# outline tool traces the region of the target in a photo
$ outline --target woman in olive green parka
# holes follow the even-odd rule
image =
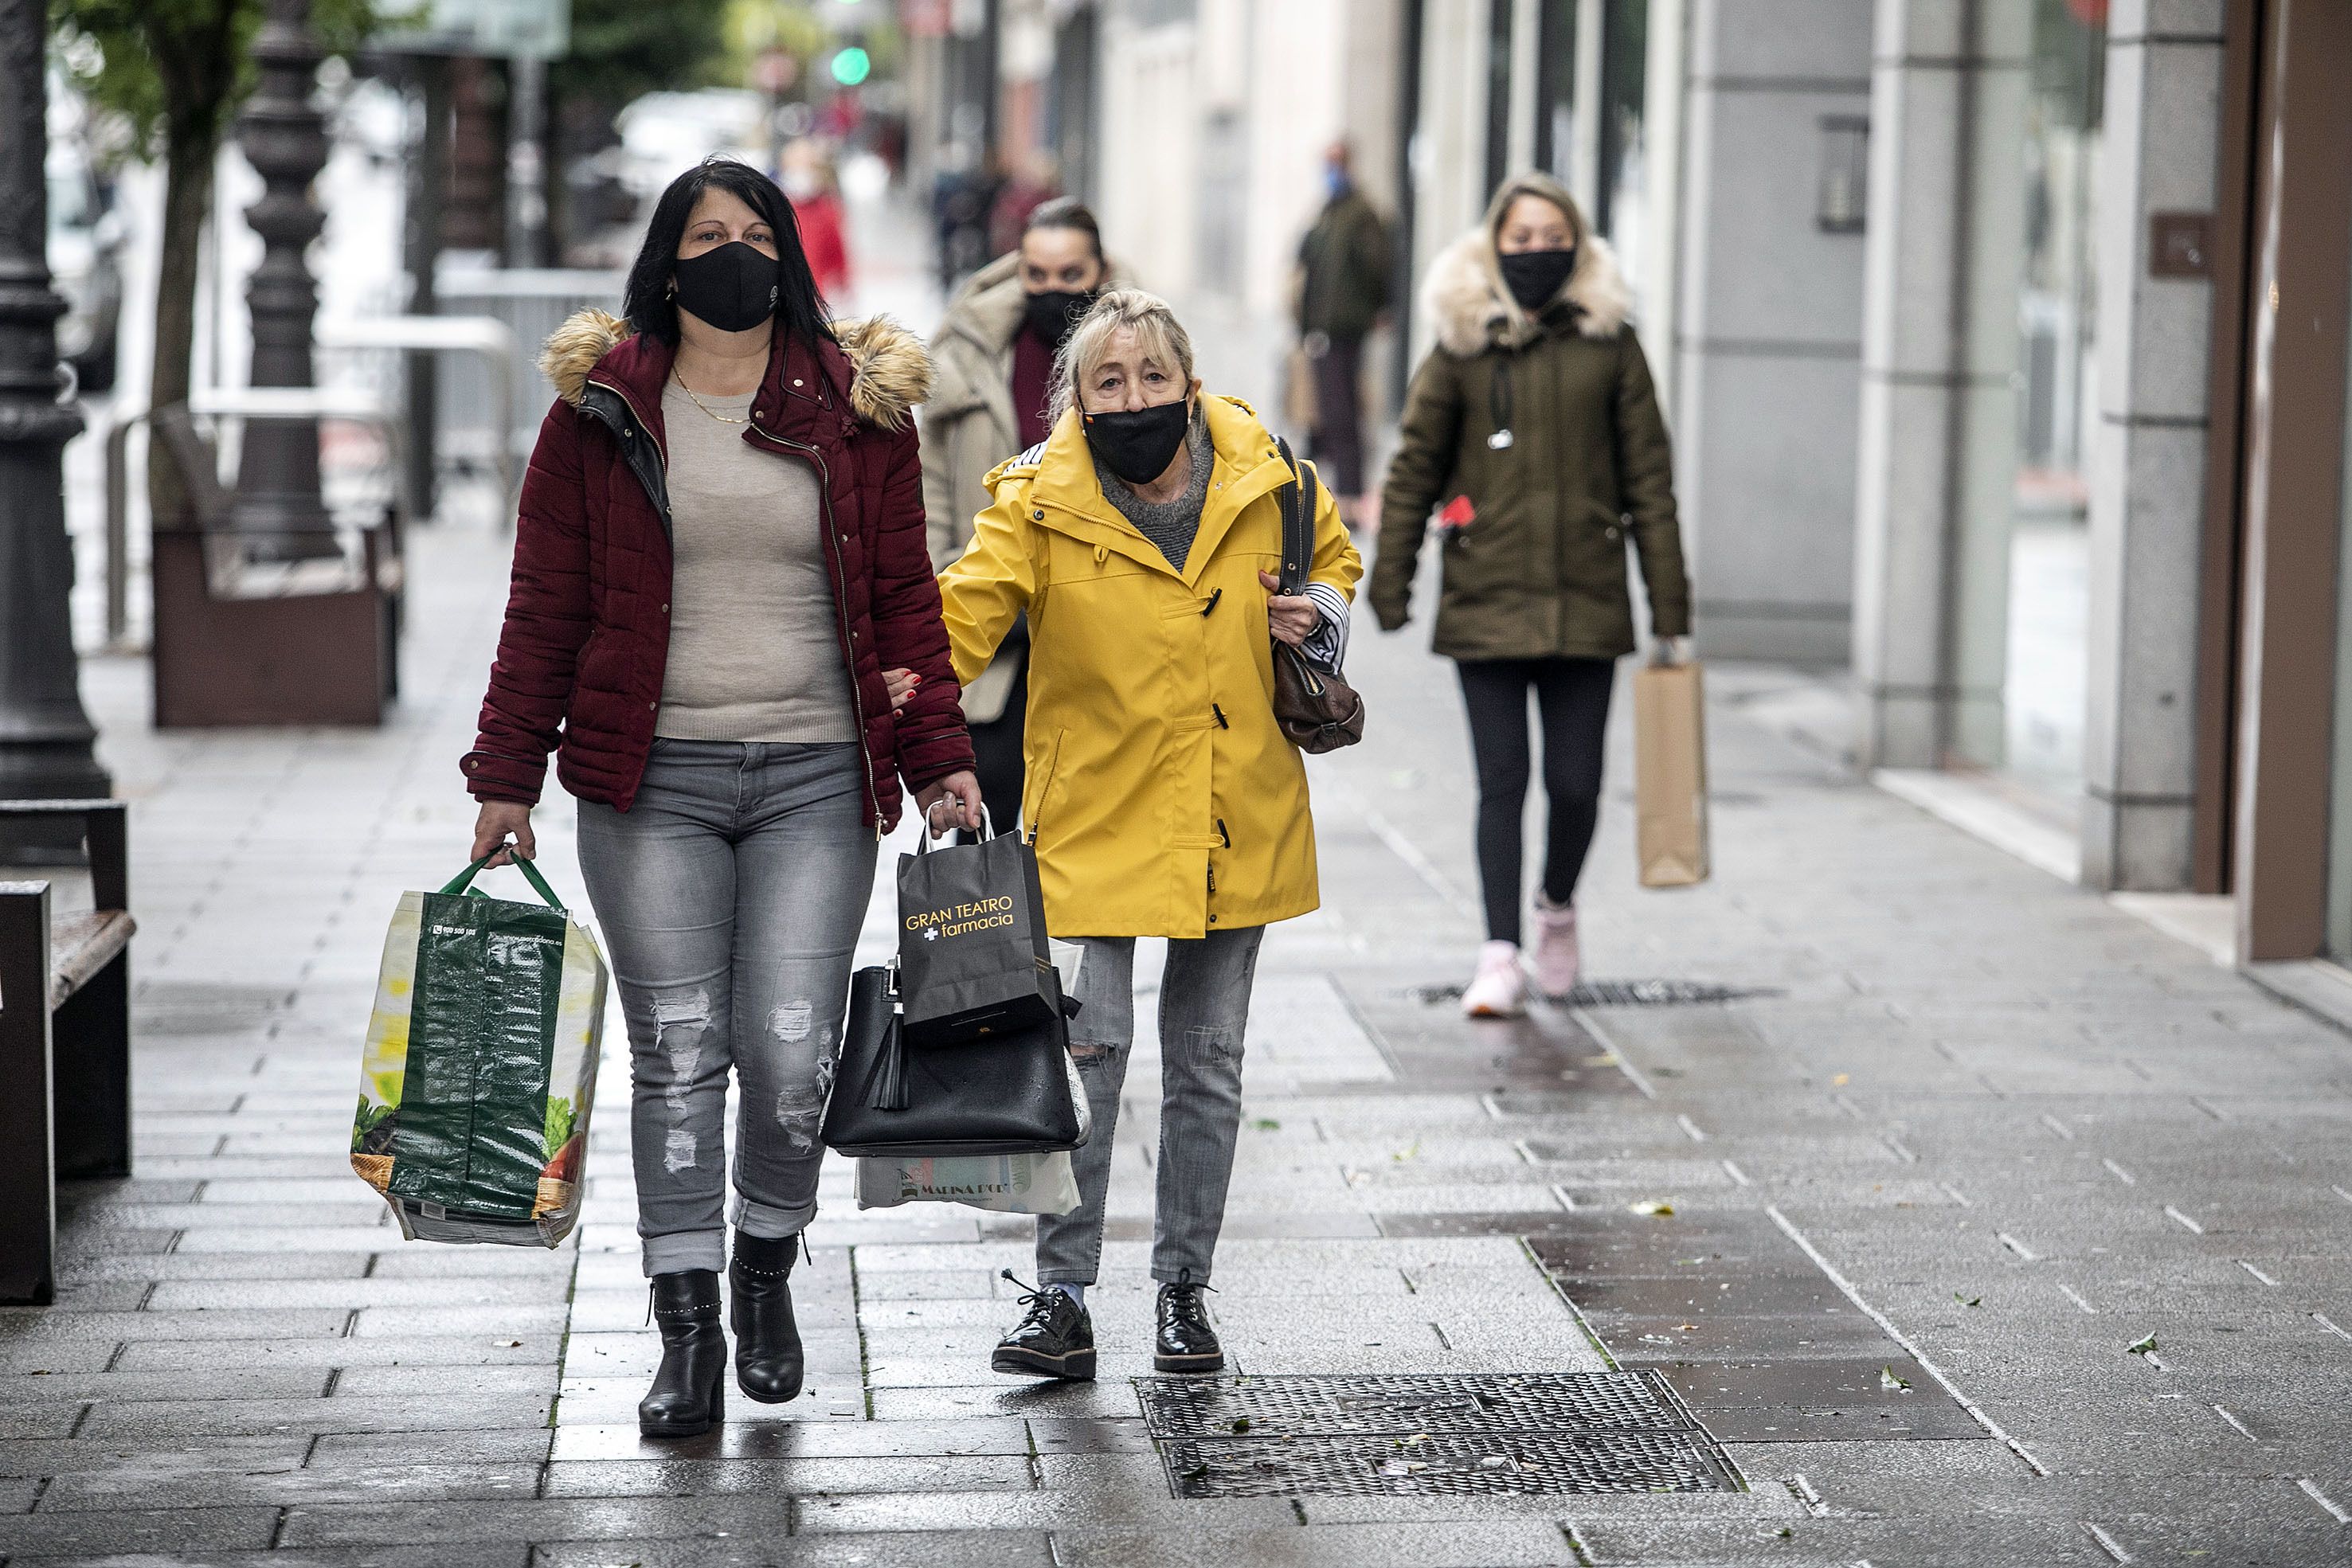
[[[1368,597],[1385,631],[1405,625],[1419,555],[1435,513],[1444,568],[1433,646],[1459,664],[1480,780],[1478,845],[1489,938],[1463,1004],[1475,1017],[1516,1014],[1525,1002],[1519,947],[1523,808],[1529,770],[1528,694],[1541,709],[1550,820],[1533,966],[1539,988],[1557,996],[1572,989],[1579,968],[1573,893],[1597,819],[1605,727],[1616,658],[1635,649],[1626,543],[1639,558],[1655,637],[1677,640],[1689,632],[1688,593],[1673,495],[1670,446],[1644,356],[1628,319],[1632,298],[1606,243],[1591,234],[1569,192],[1547,176],[1527,173],[1503,184],[1481,225],[1437,257],[1423,298],[1437,342],[1415,373],[1384,490],[1379,547]]]

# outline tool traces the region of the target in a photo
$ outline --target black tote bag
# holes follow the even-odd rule
[[[901,855],[898,873],[901,995],[906,1034],[919,1046],[960,1044],[1045,1025],[1059,1016],[1060,992],[1049,953],[1035,851],[1015,834],[993,834],[971,844],[930,848],[928,830],[914,854]]]
[[[824,1144],[841,1154],[858,1156],[912,1157],[1057,1152],[1076,1148],[1086,1137],[1055,977],[1056,1000],[1043,1024],[992,1033],[950,1050],[908,1049],[889,968],[872,966],[854,974],[845,1038],[821,1131]]]

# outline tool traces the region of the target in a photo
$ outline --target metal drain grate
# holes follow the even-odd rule
[[[1558,1005],[1571,1007],[1661,1007],[1712,1004],[1781,994],[1776,989],[1732,987],[1708,982],[1655,978],[1618,981],[1581,981],[1567,997],[1551,998]],[[1419,987],[1411,993],[1425,1005],[1435,1006],[1459,1001],[1465,988],[1462,984]]]
[[[1262,1437],[1324,1437],[1579,1429],[1673,1428],[1689,1425],[1646,1374],[1622,1372],[1573,1375],[1359,1375],[1245,1377],[1229,1380],[1145,1379],[1137,1381],[1150,1428],[1155,1437],[1223,1437],[1238,1431]]]
[[[1501,1434],[1408,1439],[1255,1438],[1179,1440],[1163,1446],[1173,1494],[1185,1500],[1292,1496],[1424,1496],[1700,1492],[1735,1490],[1727,1471],[1698,1434],[1676,1431],[1651,1433]]]
[[[1730,987],[1714,983],[1667,979],[1643,979],[1627,981],[1581,981],[1565,1000],[1571,1007],[1655,1007],[1710,1004],[1775,993],[1770,991]]]
[[[1644,1370],[1592,1374],[1137,1378],[1139,1397],[1176,1498],[1507,1494],[1738,1490],[1738,1475],[1661,1375]]]

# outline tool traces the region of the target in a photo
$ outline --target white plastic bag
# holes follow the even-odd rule
[[[857,1162],[857,1195],[859,1209],[895,1207],[912,1202],[952,1202],[997,1212],[1065,1215],[1080,1203],[1070,1154],[1059,1153],[909,1158],[860,1158]]]

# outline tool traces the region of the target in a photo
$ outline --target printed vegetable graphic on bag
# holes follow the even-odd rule
[[[516,862],[544,904],[503,901],[467,889],[484,862],[478,862],[438,892],[404,894],[388,931],[364,1054],[351,1151],[352,1168],[391,1203],[408,1239],[557,1246],[575,1223],[608,980],[607,968],[593,942],[528,862]]]

